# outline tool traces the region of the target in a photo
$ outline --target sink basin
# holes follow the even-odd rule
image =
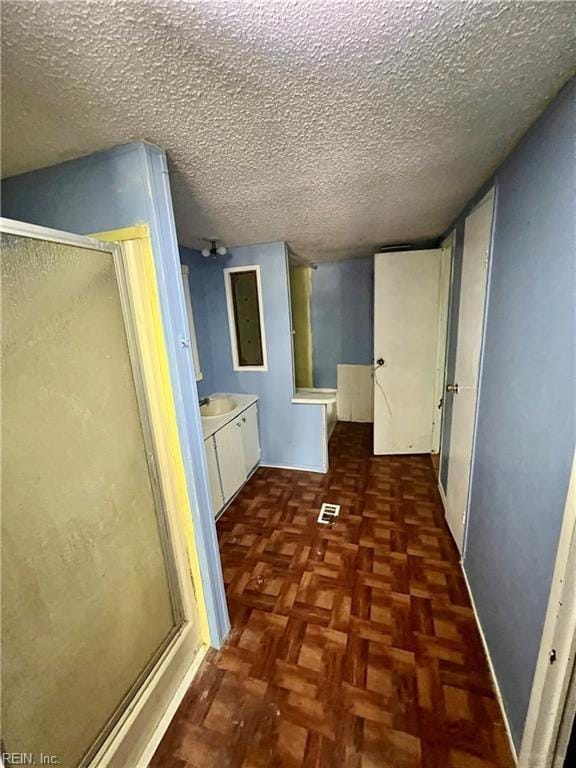
[[[203,418],[213,418],[222,416],[232,411],[236,407],[236,403],[234,399],[228,396],[214,396],[216,397],[211,397],[209,403],[205,404],[200,407],[200,413]]]

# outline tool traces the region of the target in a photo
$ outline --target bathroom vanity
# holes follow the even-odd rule
[[[209,402],[200,407],[212,502],[213,515],[217,517],[243,486],[260,461],[260,445],[258,427],[257,396],[240,394],[215,394],[210,396]]]

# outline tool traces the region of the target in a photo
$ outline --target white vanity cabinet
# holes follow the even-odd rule
[[[217,515],[220,511],[234,496],[243,485],[260,460],[260,448],[258,428],[257,407],[255,402],[243,411],[233,416],[231,420],[221,426],[211,435],[205,439],[205,445],[214,515]]]
[[[214,436],[210,436],[204,441],[208,472],[213,513],[217,514],[224,504],[222,489],[219,472],[215,441]]]
[[[241,422],[235,419],[215,433],[215,439],[224,503],[229,501],[246,480],[247,476],[243,452],[243,445],[241,431]]]
[[[242,441],[242,450],[246,475],[248,475],[260,461],[260,448],[256,404],[246,410],[241,416],[240,421],[241,425],[240,430]]]

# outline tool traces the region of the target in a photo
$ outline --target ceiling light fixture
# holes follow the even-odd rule
[[[217,244],[218,240],[210,240],[211,247],[202,249],[201,254],[206,258],[210,257],[215,258],[226,255],[228,252],[227,248],[221,245],[219,247]]]

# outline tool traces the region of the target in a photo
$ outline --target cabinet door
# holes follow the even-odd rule
[[[224,499],[220,479],[214,437],[212,436],[205,440],[205,448],[208,470],[209,481],[212,503],[213,514],[216,515],[224,505]]]
[[[243,412],[240,418],[241,426],[242,443],[246,475],[248,475],[260,460],[260,450],[257,415],[257,408],[255,404]]]
[[[242,423],[239,416],[215,433],[215,441],[223,493],[225,504],[229,501],[246,480],[246,474],[241,431]]]

